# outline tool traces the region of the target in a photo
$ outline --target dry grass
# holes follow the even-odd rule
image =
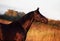
[[[37,23],[38,22],[33,23],[27,35],[26,41],[60,41],[60,21],[57,21],[51,20],[47,23],[49,24],[44,24],[39,22]]]

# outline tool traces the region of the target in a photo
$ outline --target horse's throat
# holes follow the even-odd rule
[[[26,22],[22,25],[25,30],[25,31],[29,29],[32,23],[32,20],[26,20],[28,21],[24,21]]]

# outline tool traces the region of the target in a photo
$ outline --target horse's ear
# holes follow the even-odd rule
[[[37,11],[39,11],[39,8],[37,8]]]

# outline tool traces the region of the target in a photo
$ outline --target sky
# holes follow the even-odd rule
[[[41,14],[50,19],[59,20],[60,20],[60,0],[0,0],[0,13],[4,14],[3,13],[8,9],[11,9],[24,12],[27,13],[31,11],[33,11],[37,9],[39,6],[40,9],[38,10],[42,13]]]

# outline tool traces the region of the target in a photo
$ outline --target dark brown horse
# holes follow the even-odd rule
[[[11,23],[12,24],[1,24],[2,26],[3,39],[5,41],[15,41],[13,40],[20,41],[25,41],[27,33],[33,21],[38,21],[44,23],[48,23],[48,19],[42,15],[41,14],[39,11],[39,8],[36,9],[38,10],[32,11],[28,13],[20,19]]]

